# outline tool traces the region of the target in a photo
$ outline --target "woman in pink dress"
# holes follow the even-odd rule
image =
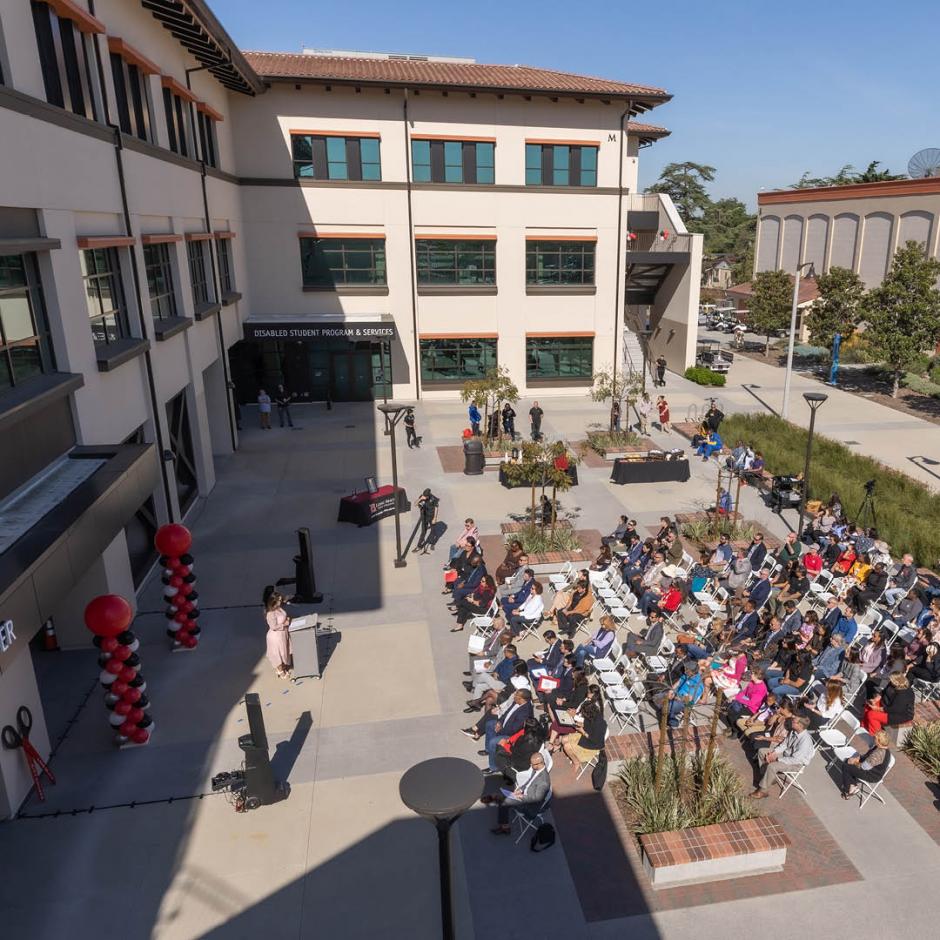
[[[275,592],[267,599],[265,617],[268,628],[266,639],[266,654],[274,669],[278,678],[292,678],[291,667],[291,655],[289,629],[291,618],[283,608],[284,597],[279,593]]]

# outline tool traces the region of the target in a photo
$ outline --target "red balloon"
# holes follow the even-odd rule
[[[120,678],[110,685],[110,691],[114,694],[123,698],[130,688],[127,683]]]
[[[174,576],[170,578],[170,585],[177,588],[181,587],[184,582],[181,576]]]
[[[121,700],[115,704],[114,709],[115,713],[125,717],[129,715],[133,707],[131,703],[126,701]]]
[[[139,701],[142,696],[142,694],[140,690],[136,688],[128,688],[126,692],[121,696],[124,701],[130,703],[135,703]]]
[[[135,744],[145,744],[149,739],[149,732],[145,729],[136,729],[131,733],[131,738]]]
[[[144,718],[144,710],[138,707],[132,707],[129,711],[127,718],[136,725],[139,722]]]
[[[129,658],[133,652],[129,646],[118,646],[112,654],[112,659],[122,662]]]
[[[117,730],[124,736],[131,736],[137,728],[135,723],[129,720],[127,720],[121,724]]]
[[[84,618],[87,628],[96,635],[103,637],[115,637],[126,630],[133,617],[133,611],[129,604],[124,598],[117,595],[102,595],[93,599],[85,608]]]
[[[179,591],[184,597],[189,595],[193,590],[193,585],[190,583],[184,583],[179,587]]]
[[[106,637],[101,640],[100,647],[101,650],[106,653],[113,653],[120,645],[115,637]]]
[[[180,524],[169,524],[161,527],[157,532],[154,540],[157,550],[166,556],[178,556],[186,553],[192,545],[192,537],[190,531],[184,526]]]
[[[129,682],[135,678],[137,674],[137,670],[129,666],[123,666],[120,670],[119,674],[122,679]]]
[[[105,664],[104,669],[109,673],[115,675],[121,674],[124,668],[121,661],[112,658]]]

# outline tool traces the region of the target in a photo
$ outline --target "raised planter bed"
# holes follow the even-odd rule
[[[511,522],[507,523],[502,523],[500,527],[501,531],[504,535],[523,531],[532,523],[522,522]],[[556,528],[571,528],[571,523],[569,520],[557,519],[555,525]]]
[[[671,832],[639,835],[644,869],[654,888],[664,888],[780,871],[784,867],[790,841],[777,820],[770,816]]]

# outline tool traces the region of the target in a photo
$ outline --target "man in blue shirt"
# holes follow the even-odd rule
[[[471,402],[468,409],[468,415],[471,426],[471,430],[474,435],[479,435],[480,431],[481,414],[475,402]]]
[[[853,616],[844,615],[840,618],[833,629],[830,638],[841,637],[845,646],[849,646],[853,641],[858,631],[858,625]]]
[[[699,673],[699,664],[695,659],[686,661],[683,665],[683,674],[667,693],[660,693],[652,699],[658,710],[662,709],[664,701],[669,700],[669,715],[668,722],[670,727],[678,727],[684,710],[693,707],[703,695],[704,689],[703,679]]]
[[[534,580],[534,571],[530,568],[525,568],[523,574],[523,579],[522,583],[517,591],[501,600],[501,605],[504,611],[506,620],[508,621],[514,609],[522,606],[528,598],[533,588]]]
[[[823,650],[813,661],[815,679],[827,680],[840,670],[844,656],[843,642],[840,635],[832,635],[830,642],[830,646]]]

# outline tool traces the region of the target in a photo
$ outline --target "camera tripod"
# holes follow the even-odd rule
[[[867,491],[855,516],[855,521],[857,525],[864,527],[877,526],[876,508],[873,494],[871,491]],[[870,517],[870,522],[865,521]]]

